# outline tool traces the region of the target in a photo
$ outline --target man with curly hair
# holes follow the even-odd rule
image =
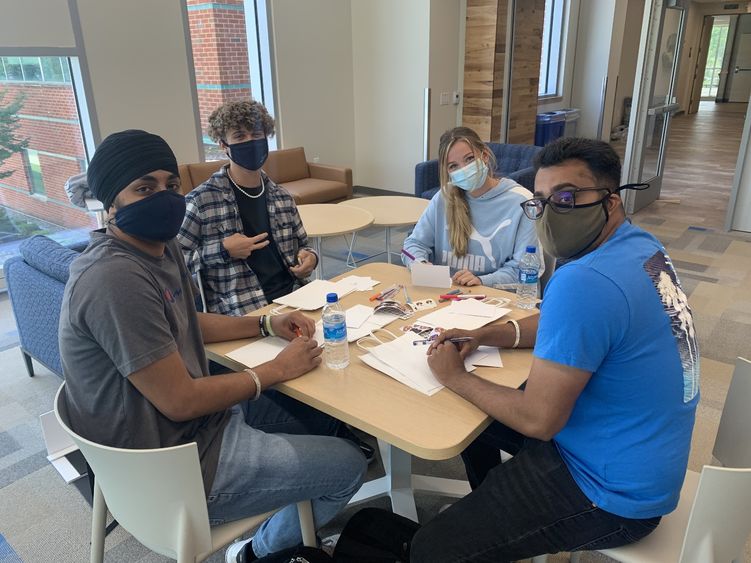
[[[267,137],[274,136],[274,120],[260,102],[252,100],[226,102],[210,114],[208,134],[226,153],[231,161],[186,196],[187,211],[178,238],[187,262],[195,269],[200,265],[208,311],[236,316],[247,314],[290,292],[314,270],[319,257],[308,245],[307,235],[292,196],[268,178],[261,168],[269,155]],[[193,257],[197,250],[198,260]]]

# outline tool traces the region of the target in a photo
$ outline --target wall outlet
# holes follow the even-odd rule
[[[452,102],[454,105],[458,105],[460,102],[460,92],[456,91],[455,90],[452,94]]]
[[[319,155],[314,155],[313,157],[313,161],[314,163],[318,163],[320,162],[320,158]]]
[[[449,104],[450,94],[449,92],[441,92],[440,95],[440,105],[447,105]]]

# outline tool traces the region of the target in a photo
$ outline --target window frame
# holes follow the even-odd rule
[[[562,96],[564,59],[566,48],[565,42],[568,10],[567,0],[545,0],[545,21],[543,25],[538,92],[538,99],[548,99]]]

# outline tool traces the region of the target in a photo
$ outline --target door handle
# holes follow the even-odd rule
[[[751,68],[744,68],[737,66],[736,66],[734,70],[734,73],[742,72],[747,71],[751,71]]]

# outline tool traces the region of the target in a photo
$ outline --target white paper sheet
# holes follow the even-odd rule
[[[482,302],[477,299],[464,299],[462,300],[453,301],[447,308],[449,313],[491,318],[497,314],[497,307]]]
[[[412,341],[422,339],[418,334],[408,332],[393,341],[371,348],[369,354],[390,368],[382,371],[423,394],[431,395],[444,387],[435,377],[427,362],[427,348],[423,346],[415,346]],[[476,368],[465,360],[465,369],[470,372]],[[380,370],[373,362],[363,359],[373,367]],[[391,374],[394,370],[399,373],[398,377]]]
[[[467,357],[465,360],[475,366],[484,366],[489,367],[502,368],[503,365],[499,349],[494,347],[486,346],[480,346],[478,349]]]
[[[371,367],[416,390],[426,395],[431,396],[441,390],[444,386],[426,387],[422,387],[419,383],[408,378],[399,371],[380,361],[377,357],[370,353],[360,356],[362,361]]]
[[[250,368],[253,368],[263,363],[273,360],[286,346],[290,342],[280,337],[266,337],[253,342],[228,353],[228,357]]]
[[[325,280],[314,280],[289,294],[274,300],[275,303],[306,311],[312,311],[322,308],[326,303],[326,294],[331,293],[336,293],[340,299],[354,291],[368,291],[380,282],[368,277],[348,276],[337,282],[333,282]]]
[[[439,309],[419,318],[419,321],[433,326],[447,329],[454,328],[469,330],[473,330],[486,325],[500,318],[511,311],[510,309],[499,307],[493,307],[495,310],[494,315],[489,317],[464,314],[454,314],[451,309],[458,304],[461,306],[461,302],[455,300],[447,307]]]
[[[452,283],[450,273],[449,266],[445,266],[435,265],[418,262],[413,262],[410,267],[412,285],[417,286],[444,288],[450,288]]]
[[[365,305],[356,305],[346,310],[346,323],[348,329],[356,329],[361,327],[373,314],[373,307],[369,307]]]
[[[381,328],[398,319],[396,316],[382,313],[371,314],[363,324],[356,328],[347,327],[347,336],[350,343],[370,334],[374,330]],[[316,330],[314,337],[319,343],[323,343],[323,333],[322,322],[319,320],[316,324]],[[362,307],[362,305],[357,305],[345,311],[349,317],[349,310],[358,307]]]

